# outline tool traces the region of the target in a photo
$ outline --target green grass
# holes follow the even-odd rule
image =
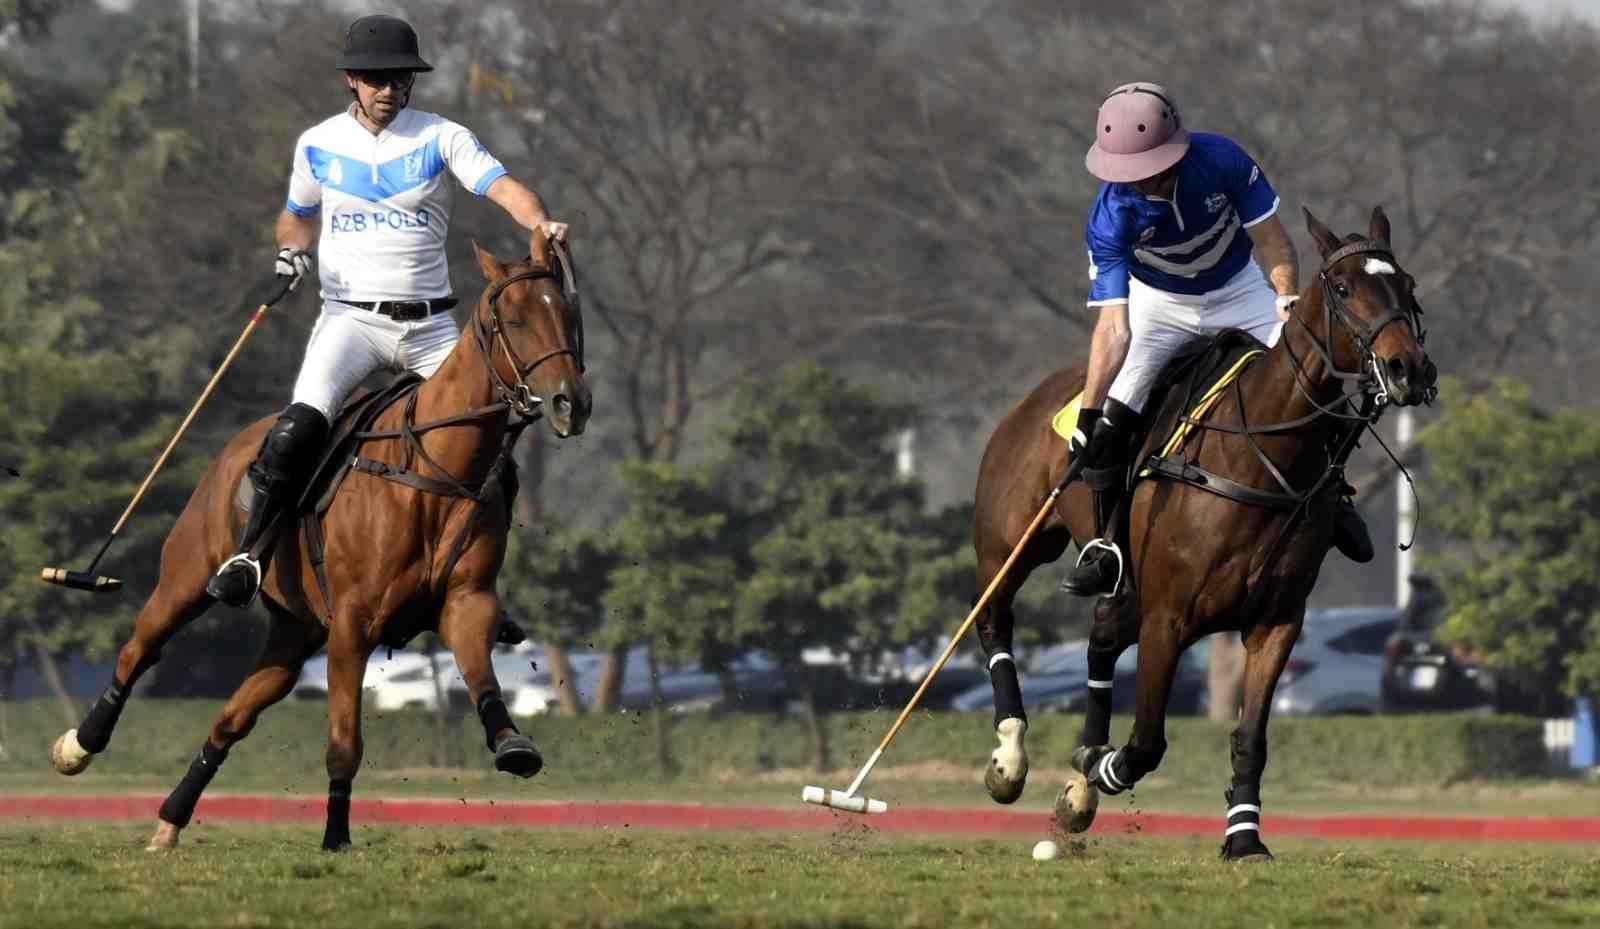
[[[0,927],[434,926],[765,927],[1079,926],[1162,927],[1587,926],[1600,922],[1600,866],[1590,849],[1511,846],[1448,847],[1285,841],[1274,843],[1278,863],[1238,867],[1217,862],[1215,840],[1171,841],[1111,836],[1075,844],[1056,862],[1032,862],[1032,839],[892,838],[859,826],[829,835],[745,835],[358,827],[355,850],[335,856],[317,851],[318,831],[308,827],[219,826],[190,829],[180,850],[155,856],[141,851],[146,826],[0,825]]]
[[[441,796],[474,799],[679,801],[768,805],[794,803],[805,783],[843,787],[892,721],[891,712],[831,716],[835,771],[811,770],[799,722],[756,715],[679,717],[673,724],[674,774],[655,771],[650,721],[624,715],[525,721],[546,756],[546,770],[529,783],[494,775],[475,719],[463,719],[452,733],[452,746],[463,767],[431,768],[432,720],[423,713],[367,714],[365,764],[356,784],[357,796]],[[1600,785],[1534,776],[1506,763],[1540,755],[1521,746],[1538,722],[1477,717],[1418,717],[1391,719],[1274,721],[1264,795],[1271,812],[1473,815],[1600,815]],[[41,701],[11,706],[0,767],[0,789],[9,792],[166,793],[182,775],[219,709],[215,702],[135,700],[128,707],[110,749],[77,779],[60,778],[48,768],[48,745],[64,727],[53,704]],[[987,805],[981,779],[994,739],[988,714],[919,714],[908,723],[868,782],[871,793],[898,805]],[[324,793],[325,705],[291,699],[269,711],[249,738],[235,749],[210,791],[315,795]],[[1220,813],[1229,772],[1227,726],[1183,718],[1169,723],[1170,748],[1160,769],[1142,781],[1135,798],[1108,800],[1108,809]],[[1021,809],[1047,809],[1063,781],[1079,719],[1043,713],[1031,722],[1029,744],[1033,770]],[[1112,732],[1123,739],[1131,721],[1118,717]]]

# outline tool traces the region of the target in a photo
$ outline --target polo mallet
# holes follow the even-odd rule
[[[813,786],[805,786],[801,795],[804,802],[856,813],[885,813],[889,807],[884,801],[856,795],[859,789],[892,740],[913,711],[928,686],[950,657],[1035,533],[1045,520],[1063,491],[1083,470],[1085,459],[1079,457],[1070,463],[1062,479],[1049,494],[1000,569],[985,590],[885,736],[844,792]]]
[[[119,578],[95,575],[96,567],[108,549],[178,442],[268,308],[280,301],[290,291],[294,278],[284,278],[280,287],[258,308],[161,454],[93,559],[84,571],[79,572],[57,567],[42,568],[41,578],[46,582],[70,588],[103,593],[115,592],[123,586]]]

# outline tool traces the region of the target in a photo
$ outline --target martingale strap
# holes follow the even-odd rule
[[[445,585],[476,532],[484,509],[501,475],[511,461],[513,450],[525,427],[541,418],[537,409],[532,417],[521,417],[506,426],[498,452],[482,482],[464,482],[457,479],[430,457],[421,445],[420,435],[439,428],[482,422],[497,415],[504,417],[509,413],[507,405],[500,403],[418,425],[414,422],[416,395],[413,391],[408,398],[399,429],[355,433],[357,447],[370,441],[401,440],[404,462],[399,464],[352,455],[337,480],[342,484],[343,474],[354,471],[407,486],[419,492],[467,500],[470,508],[465,524],[449,545],[443,569],[434,580],[432,597],[442,598]],[[305,514],[302,524],[307,556],[313,569],[324,607],[320,620],[326,625],[332,625],[332,590],[326,571],[326,538],[322,523],[334,496],[330,493],[319,508]],[[433,479],[419,472],[413,465],[419,458],[442,477]]]

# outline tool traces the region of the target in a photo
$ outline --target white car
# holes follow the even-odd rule
[[[435,687],[433,676],[434,665],[454,671],[454,660],[445,652],[433,656],[407,651],[397,651],[390,656],[383,650],[369,660],[363,679],[364,703],[380,711],[390,711],[411,707],[418,707],[431,710],[437,706],[438,692]],[[293,692],[297,697],[309,699],[327,699],[327,656],[319,655],[306,662]]]
[[[440,692],[457,705],[471,704],[452,654],[442,651],[429,654],[398,650],[390,657],[386,650],[379,650],[369,662],[363,680],[364,704],[384,712],[413,708],[431,711],[437,708]],[[546,670],[535,671],[533,665],[542,658],[542,648],[526,643],[512,648],[496,647],[492,660],[510,713],[517,716],[537,715],[551,711],[558,703],[557,691]],[[312,658],[305,663],[293,693],[302,699],[327,699],[327,657],[323,655]]]

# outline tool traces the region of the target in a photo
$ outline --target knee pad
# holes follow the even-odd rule
[[[269,429],[257,458],[249,470],[259,486],[270,487],[297,480],[308,465],[307,461],[320,449],[329,428],[328,422],[321,412],[307,404],[293,403],[284,411]]]

